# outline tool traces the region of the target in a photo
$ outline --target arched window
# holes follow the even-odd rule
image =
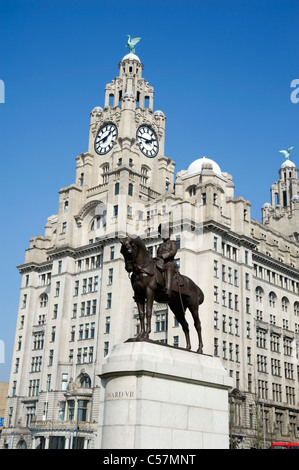
[[[27,448],[26,441],[24,440],[20,440],[18,444],[18,448],[21,449],[25,449]]]
[[[283,312],[287,312],[288,308],[289,301],[288,301],[287,297],[283,297],[281,303],[282,310]]]
[[[256,301],[258,302],[262,302],[263,290],[260,286],[258,286],[255,291],[256,295]]]
[[[294,304],[294,314],[295,316],[299,316],[299,302],[296,301]]]
[[[195,185],[190,187],[189,188],[188,190],[189,194],[190,197],[196,195],[196,187]]]
[[[91,231],[102,228],[105,228],[106,226],[106,211],[102,214],[104,215],[100,215],[94,218],[91,223],[90,230]]]
[[[102,167],[103,172],[102,175],[102,183],[104,184],[108,183],[109,179],[109,174],[108,176],[109,170],[109,163],[105,163]]]
[[[131,183],[129,183],[128,188],[128,194],[129,196],[133,196],[133,184]]]
[[[83,388],[91,388],[91,380],[89,376],[88,375],[84,375],[80,380],[80,387]]]
[[[276,298],[277,298],[276,294],[274,292],[270,292],[269,295],[269,306],[271,307],[275,307]]]

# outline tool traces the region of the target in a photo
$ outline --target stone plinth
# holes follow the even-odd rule
[[[199,354],[151,342],[127,342],[115,346],[102,367],[101,375],[103,391],[101,400],[97,446],[104,449],[190,449],[229,448],[229,423],[228,390],[232,385],[231,381],[218,358]]]

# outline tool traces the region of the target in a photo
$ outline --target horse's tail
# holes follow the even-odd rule
[[[199,286],[197,286],[198,294],[198,305],[201,305],[204,301],[204,294],[202,290],[201,290]]]

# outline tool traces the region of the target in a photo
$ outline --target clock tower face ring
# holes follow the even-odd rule
[[[137,133],[137,140],[139,144],[140,149],[144,155],[150,158],[154,158],[157,154],[159,149],[159,146],[157,136],[155,132],[149,126],[145,125],[142,125],[138,128]]]
[[[114,123],[110,122],[105,124],[99,129],[94,142],[94,146],[95,150],[99,155],[103,155],[110,151],[118,135],[118,132],[117,127]]]

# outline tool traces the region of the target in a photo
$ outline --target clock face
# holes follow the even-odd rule
[[[137,133],[137,141],[138,141],[140,145],[140,149],[147,157],[152,158],[156,156],[157,155],[159,146],[158,145],[158,140],[156,135],[154,131],[149,127],[145,125],[143,125],[138,128]]]
[[[113,145],[113,144],[117,137],[118,133],[116,125],[112,123],[107,123],[99,130],[97,135],[95,139],[94,147],[96,152],[101,155],[105,154],[110,151]]]

